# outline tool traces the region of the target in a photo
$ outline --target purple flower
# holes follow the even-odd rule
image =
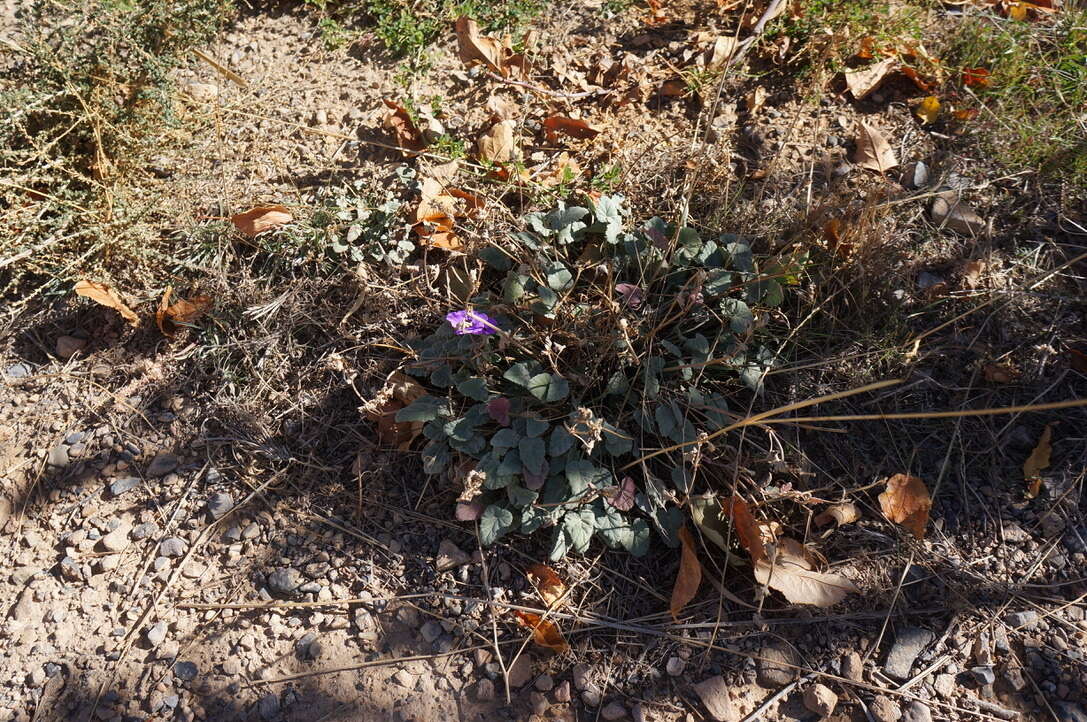
[[[452,326],[456,335],[491,335],[497,332],[497,324],[495,320],[482,312],[467,310],[449,312],[445,318]]]

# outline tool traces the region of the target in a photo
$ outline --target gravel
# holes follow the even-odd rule
[[[111,482],[109,487],[111,495],[115,497],[119,496],[137,487],[140,483],[140,479],[136,477],[122,477]]]
[[[161,453],[156,455],[146,470],[147,477],[161,477],[173,471],[178,467],[179,459],[175,454],[169,453]]]
[[[927,629],[912,627],[906,627],[899,632],[884,664],[884,672],[893,678],[900,680],[908,679],[914,663],[921,652],[935,637],[934,633]]]
[[[152,648],[156,647],[162,643],[165,639],[167,634],[168,628],[165,621],[160,621],[145,631],[145,637]]]
[[[299,588],[305,581],[303,575],[296,569],[292,567],[284,567],[276,569],[267,576],[267,585],[269,592],[276,596],[283,597],[289,597],[294,595],[299,592]]]
[[[1027,610],[1009,613],[1004,618],[1005,623],[1014,628],[1026,630],[1033,629],[1037,624],[1039,617],[1038,613],[1033,610]]]
[[[159,548],[159,553],[162,557],[171,558],[179,557],[185,554],[187,546],[186,540],[177,537],[169,537],[160,541]]]
[[[231,494],[223,492],[212,495],[207,502],[207,507],[208,513],[212,520],[217,520],[221,518],[234,507],[234,500]]]

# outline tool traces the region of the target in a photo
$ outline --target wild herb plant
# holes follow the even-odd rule
[[[490,544],[509,533],[549,531],[552,560],[587,549],[593,537],[639,556],[649,549],[651,526],[672,546],[682,517],[674,501],[691,494],[697,454],[675,464],[633,464],[645,451],[677,445],[693,449],[705,435],[730,423],[726,388],[737,380],[756,391],[775,357],[758,339],[755,309],[775,306],[783,302],[783,285],[795,280],[795,263],[771,262],[760,270],[747,240],[728,233],[709,240],[692,227],[678,228],[656,217],[632,231],[621,196],[600,196],[582,205],[559,204],[548,212],[527,215],[525,230],[478,253],[487,267],[469,309],[453,311],[433,333],[414,342],[415,357],[404,369],[434,390],[397,412],[397,422],[422,422],[424,471],[429,474],[447,473],[463,485],[457,518],[479,520],[483,543]]]

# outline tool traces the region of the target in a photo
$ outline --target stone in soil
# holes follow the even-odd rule
[[[554,686],[554,682],[552,677],[548,674],[542,674],[534,681],[534,687],[541,692],[549,692]]]
[[[175,454],[169,453],[160,453],[153,459],[146,472],[147,476],[152,477],[160,477],[175,470],[179,463],[179,459]]]
[[[280,709],[280,702],[278,696],[273,693],[269,693],[261,697],[257,705],[257,710],[262,719],[268,721],[273,720],[279,715]]]
[[[762,648],[759,654],[757,678],[758,684],[764,688],[775,689],[792,682],[796,675],[795,667],[799,661],[790,647],[769,645]]]
[[[911,700],[902,711],[902,722],[932,722],[932,718],[931,711],[927,705],[917,700]]]
[[[600,714],[601,718],[609,721],[622,719],[627,716],[627,710],[623,705],[617,702],[612,702],[601,709]]]
[[[118,552],[122,551],[129,546],[130,542],[129,535],[131,531],[131,526],[126,523],[122,523],[121,525],[101,538],[98,544],[105,550],[111,552]]]
[[[57,468],[62,468],[67,467],[70,462],[68,446],[62,444],[58,444],[49,451],[47,459],[48,465]]]
[[[946,673],[937,675],[933,683],[934,690],[943,698],[948,699],[954,694],[955,688],[955,677],[951,674]]]
[[[495,693],[494,683],[488,679],[480,679],[476,686],[476,699],[481,702],[490,701],[494,699]]]
[[[884,672],[893,678],[902,681],[908,679],[915,660],[927,645],[931,643],[935,637],[934,633],[927,629],[912,627],[906,627],[899,632],[884,664]]]
[[[416,681],[416,678],[411,673],[404,669],[401,669],[393,675],[393,680],[398,684],[408,689],[414,689]]]
[[[828,687],[822,684],[817,683],[810,686],[805,690],[803,698],[805,707],[810,711],[823,717],[829,717],[834,711],[838,702],[838,697],[836,693]]]
[[[441,541],[435,560],[435,565],[436,571],[441,572],[451,570],[469,563],[471,557],[451,541],[447,539]]]
[[[15,379],[29,377],[33,372],[31,366],[25,363],[19,363],[6,367],[5,374],[10,378]]]
[[[898,722],[901,716],[901,711],[897,704],[886,696],[880,695],[875,697],[869,706],[869,711],[876,722]]]
[[[531,708],[536,715],[543,715],[550,706],[546,698],[540,693],[536,691],[532,691],[529,696]]]
[[[929,172],[925,163],[921,161],[917,161],[907,164],[904,168],[900,177],[902,185],[910,189],[919,189],[927,186],[929,178]]]
[[[234,501],[232,495],[224,492],[212,495],[209,499],[207,505],[208,512],[213,521],[221,518],[234,507]]]
[[[862,681],[863,677],[863,661],[859,653],[854,650],[843,655],[840,668],[842,676],[853,681]]]
[[[136,477],[123,477],[112,481],[109,488],[112,496],[117,497],[133,489],[140,484],[140,479]]]
[[[152,647],[156,647],[164,641],[166,637],[168,628],[166,621],[160,621],[146,630],[145,635],[148,642]]]
[[[180,661],[175,663],[173,668],[174,674],[178,679],[187,682],[192,681],[197,675],[198,669],[195,663],[188,661]]]
[[[996,679],[995,672],[991,666],[976,666],[970,669],[971,675],[977,684],[983,686],[993,684]]]
[[[1055,709],[1059,722],[1087,722],[1087,714],[1082,706],[1069,702],[1057,702]]]
[[[292,567],[287,567],[276,569],[267,576],[267,586],[269,591],[274,595],[281,597],[290,597],[297,593],[298,589],[303,583],[304,579],[301,573],[296,569]]]
[[[134,527],[131,533],[131,538],[136,541],[142,540],[149,537],[153,536],[158,533],[159,529],[158,525],[154,522],[145,522]]]
[[[677,677],[683,673],[687,662],[678,656],[671,656],[666,664],[666,671],[669,676]]]
[[[722,676],[716,675],[693,685],[693,689],[698,695],[706,709],[710,718],[719,722],[725,722],[732,719],[732,706],[727,684]]]
[[[171,558],[175,558],[184,555],[187,546],[186,541],[178,537],[168,537],[159,543],[159,553],[162,557]]]
[[[1005,623],[1014,628],[1031,630],[1037,623],[1039,616],[1037,612],[1032,610],[1027,610],[1008,613],[1004,619]]]
[[[56,355],[61,358],[67,360],[87,346],[87,340],[74,337],[72,336],[64,335],[57,338],[55,344]]]
[[[507,670],[507,677],[511,688],[519,688],[528,682],[532,676],[534,663],[533,658],[527,654],[521,654]]]
[[[589,684],[589,667],[584,664],[576,664],[573,668],[572,675],[575,688],[579,691],[585,690]]]
[[[429,643],[433,643],[441,635],[442,631],[440,623],[435,620],[429,620],[420,627],[420,633],[424,640]]]
[[[553,695],[555,702],[560,703],[568,703],[571,699],[571,690],[569,681],[564,681],[555,688]]]

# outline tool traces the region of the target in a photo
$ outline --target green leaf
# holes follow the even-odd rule
[[[578,496],[592,486],[602,488],[610,485],[613,480],[610,471],[598,467],[586,460],[576,460],[567,462],[564,473],[569,484],[572,496]]]
[[[544,272],[546,276],[548,285],[551,289],[557,292],[565,291],[573,285],[573,275],[564,264],[558,261],[550,261],[544,265]]]
[[[669,404],[659,404],[656,408],[654,414],[657,426],[661,435],[670,436],[677,424],[676,418]]]
[[[754,272],[754,261],[752,252],[750,246],[746,243],[738,241],[725,242],[730,236],[722,235],[719,240],[725,244],[724,246],[727,256],[727,266],[733,268],[749,273]]]
[[[522,473],[523,469],[523,464],[520,458],[518,449],[510,449],[503,457],[496,472],[500,475],[516,475]]]
[[[558,303],[559,299],[558,295],[548,287],[538,286],[536,290],[537,300],[531,304],[531,308],[534,312],[550,316],[555,307]]]
[[[762,299],[763,304],[770,307],[776,307],[782,304],[784,300],[784,292],[780,283],[775,280],[768,280],[764,282],[765,287]]]
[[[708,272],[707,277],[703,285],[703,293],[710,296],[721,296],[728,292],[732,284],[732,273],[721,269],[714,269]]]
[[[639,557],[643,556],[649,551],[650,531],[647,523],[644,519],[638,518],[633,521],[631,528],[632,532],[629,544],[624,544],[624,548],[634,556]]]
[[[430,379],[431,384],[438,387],[447,388],[453,385],[452,370],[450,364],[441,364],[432,372]]]
[[[748,305],[741,300],[733,298],[724,298],[720,303],[720,309],[723,315],[730,320],[730,326],[733,332],[740,334],[747,332],[751,328],[753,321],[753,315]]]
[[[510,366],[503,376],[504,379],[523,387],[528,388],[539,366],[536,362],[531,362],[525,361],[516,363]]]
[[[486,386],[486,382],[483,378],[477,377],[472,377],[457,384],[457,390],[463,395],[477,401],[484,402],[488,400],[489,396]]]
[[[623,209],[622,205],[625,199],[621,194],[613,196],[603,196],[592,202],[593,214],[596,221],[591,230],[603,233],[605,237],[605,241],[610,244],[616,244],[623,227]]]
[[[492,244],[484,248],[478,253],[478,257],[491,267],[499,271],[508,271],[512,266],[512,261],[510,257],[499,248]]]
[[[686,466],[674,466],[671,470],[670,475],[674,488],[682,494],[686,495],[690,493],[693,482],[693,477],[691,472]]]
[[[510,428],[502,428],[495,433],[491,438],[491,445],[496,448],[505,449],[516,447],[520,440],[520,435]]]
[[[506,487],[507,495],[511,504],[518,508],[527,507],[534,503],[539,496],[538,492],[527,489],[518,484],[511,484]]]
[[[631,541],[632,530],[630,524],[618,511],[601,499],[597,499],[591,506],[595,516],[595,526],[597,535],[611,548],[615,549],[627,546]]]
[[[532,377],[526,386],[531,394],[542,401],[550,403],[565,399],[569,392],[569,386],[567,381],[557,374],[541,373]]]
[[[512,529],[514,521],[514,516],[511,510],[497,504],[492,504],[485,509],[479,521],[480,527],[480,541],[485,547],[492,544]]]
[[[524,296],[527,291],[527,286],[531,281],[529,276],[513,273],[506,277],[503,288],[503,299],[508,303],[515,303]]]
[[[653,505],[646,496],[639,494],[636,501],[639,509],[648,515],[667,546],[674,548],[678,547],[680,543],[678,532],[683,523],[683,514],[678,507],[673,506],[663,507]]]
[[[554,457],[562,456],[573,447],[575,441],[575,437],[569,433],[565,427],[560,424],[555,427],[550,436],[549,443],[551,456]]]
[[[424,473],[431,475],[440,473],[448,463],[450,459],[450,451],[448,445],[441,441],[431,441],[421,452]]]
[[[624,431],[604,421],[602,432],[605,448],[610,455],[617,457],[629,452],[633,445],[633,439]]]
[[[560,560],[565,556],[569,549],[569,537],[563,525],[556,525],[552,543],[552,548],[548,558],[555,563]]]
[[[446,411],[446,404],[445,400],[425,395],[420,397],[407,406],[398,411],[395,418],[397,422],[431,421],[436,419]]]
[[[543,420],[534,417],[525,418],[525,435],[535,437],[541,436],[550,428],[550,424]]]
[[[722,507],[717,497],[711,494],[696,496],[690,498],[690,506],[692,519],[705,537],[727,552],[729,548],[727,541],[729,534],[728,524],[722,516]]]
[[[520,440],[518,447],[520,458],[524,468],[533,474],[538,475],[542,475],[546,458],[546,449],[543,439],[536,437],[525,437]]]
[[[591,509],[586,506],[575,510],[567,512],[563,518],[563,529],[569,541],[570,549],[578,553],[584,553],[588,549],[595,527],[595,517]]]

